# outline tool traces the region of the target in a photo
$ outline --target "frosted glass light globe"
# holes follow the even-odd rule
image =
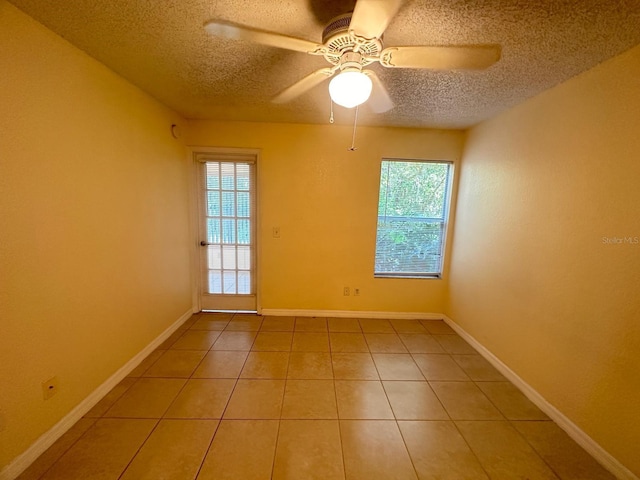
[[[365,74],[358,71],[344,71],[332,79],[329,85],[329,91],[332,101],[337,104],[347,108],[352,108],[365,102],[370,96],[372,89],[372,80]]]

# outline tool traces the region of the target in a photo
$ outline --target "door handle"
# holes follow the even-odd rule
[[[201,241],[200,244],[202,246],[206,246],[210,245],[210,244],[204,241]]]

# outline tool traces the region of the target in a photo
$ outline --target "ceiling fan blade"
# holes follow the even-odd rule
[[[370,98],[368,99],[367,103],[375,113],[383,113],[393,108],[394,104],[389,95],[386,89],[375,72],[371,70],[365,70],[362,72],[369,76],[373,83],[373,87]]]
[[[499,45],[470,45],[468,46],[413,46],[391,47],[384,49],[380,54],[380,62],[384,67],[399,68],[422,68],[438,70],[483,69],[487,68],[499,60],[501,50]]]
[[[245,40],[269,46],[301,52],[315,54],[321,54],[325,47],[322,45],[302,39],[276,33],[253,28],[221,20],[215,20],[205,23],[204,28],[209,34],[226,38],[238,40]]]
[[[333,75],[335,68],[328,67],[316,71],[308,75],[284,90],[273,99],[272,102],[277,103],[286,103],[296,98],[321,83],[325,80]]]
[[[403,0],[358,0],[355,7],[349,27],[349,30],[358,36],[369,39],[380,38],[394,16],[402,5]]]

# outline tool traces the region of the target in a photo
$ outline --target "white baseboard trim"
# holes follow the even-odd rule
[[[192,316],[192,308],[185,313],[155,339],[85,398],[64,417],[50,429],[39,437],[31,446],[0,471],[0,480],[13,480],[25,470],[43,453],[89,411],[114,387],[132,371],[153,351],[159,346],[171,335],[188,319]]]
[[[260,315],[267,316],[289,316],[312,317],[350,318],[400,319],[438,320],[443,319],[444,315],[435,313],[413,312],[395,312],[373,311],[330,310],[289,309],[277,309],[263,308]]]
[[[511,382],[531,401],[545,413],[577,443],[619,480],[640,480],[637,476],[621,463],[554,406],[550,403],[539,393],[522,379],[497,357],[461,327],[446,315],[440,316],[446,323],[473,347]]]

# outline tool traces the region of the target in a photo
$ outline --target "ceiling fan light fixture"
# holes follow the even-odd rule
[[[368,76],[360,71],[343,71],[332,79],[329,85],[329,90],[330,96],[333,102],[341,106],[348,108],[352,108],[361,104],[368,100],[372,90],[372,81]]]

